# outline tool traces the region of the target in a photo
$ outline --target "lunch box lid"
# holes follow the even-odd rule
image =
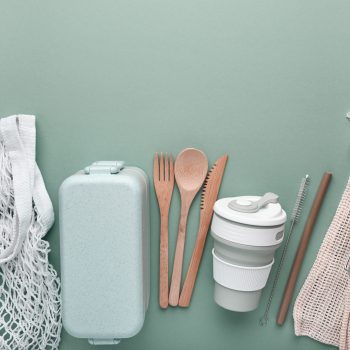
[[[149,188],[147,175],[140,168],[124,166],[124,161],[101,161],[94,163],[66,179],[61,186],[59,194],[62,296],[63,314],[63,325],[68,333],[79,338],[88,338],[91,344],[117,344],[121,338],[128,338],[138,333],[142,327],[148,306],[150,289],[149,214]]]
[[[260,200],[263,196],[241,196],[237,197],[230,197],[219,199],[214,206],[214,212],[219,216],[230,221],[242,224],[258,226],[275,226],[282,225],[286,222],[287,216],[279,203],[269,203],[259,208],[254,212],[245,212],[238,209],[241,207],[243,211],[245,207],[249,208],[256,202]]]

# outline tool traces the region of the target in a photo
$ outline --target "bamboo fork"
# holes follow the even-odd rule
[[[161,308],[168,308],[169,281],[168,280],[168,223],[169,211],[174,185],[174,167],[172,155],[165,154],[165,158],[161,152],[159,159],[157,152],[154,157],[153,172],[153,177],[155,189],[160,211],[160,249],[159,294],[159,303]]]

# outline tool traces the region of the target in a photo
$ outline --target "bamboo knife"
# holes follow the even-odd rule
[[[201,200],[200,223],[195,246],[189,266],[185,281],[183,286],[178,305],[181,307],[188,307],[190,303],[197,275],[202,256],[209,227],[212,218],[214,205],[218,195],[228,157],[229,155],[225,154],[217,160],[209,172],[203,186]]]

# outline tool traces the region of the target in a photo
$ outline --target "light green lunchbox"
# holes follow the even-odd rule
[[[116,161],[96,162],[66,179],[60,187],[59,196],[62,299],[64,328],[70,335],[80,338],[87,338],[91,344],[117,344],[121,339],[135,336],[142,328],[149,302],[150,282],[149,186],[147,175],[140,168],[124,166],[124,162]]]

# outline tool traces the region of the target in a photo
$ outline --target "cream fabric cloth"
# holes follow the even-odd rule
[[[349,266],[350,242],[350,178],[331,224],[327,232],[312,268],[295,302],[293,314],[295,323],[295,334],[299,336],[301,335],[308,336],[320,342],[333,345],[338,347],[342,350],[348,349],[349,343],[349,328],[350,294],[349,273],[345,269]]]

